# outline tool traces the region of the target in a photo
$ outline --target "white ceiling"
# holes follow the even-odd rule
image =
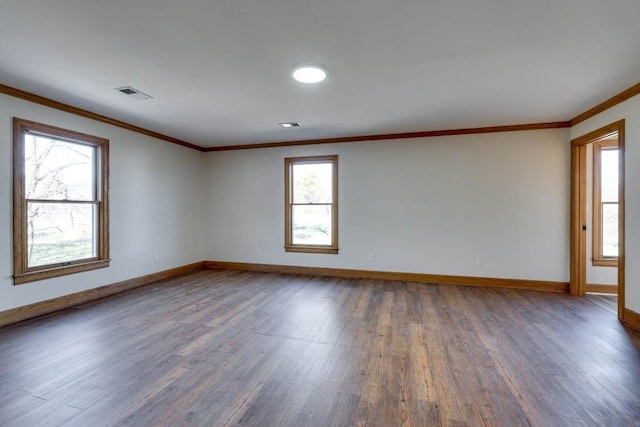
[[[0,11],[0,83],[25,90],[203,146],[215,146],[386,133],[407,132],[558,121],[565,121],[640,81],[640,0],[165,0],[2,0]],[[296,63],[318,62],[329,68],[326,82],[311,87],[293,81],[289,74]],[[112,89],[129,85],[155,97],[147,101],[134,100]],[[283,130],[277,124],[286,121],[300,121],[304,127]]]

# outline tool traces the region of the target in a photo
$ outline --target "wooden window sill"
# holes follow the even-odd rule
[[[319,246],[307,246],[298,245],[294,246],[285,246],[285,252],[311,253],[330,254],[338,254],[338,248],[327,247]]]
[[[604,267],[617,267],[618,265],[618,260],[616,259],[593,259],[592,262],[593,266]]]

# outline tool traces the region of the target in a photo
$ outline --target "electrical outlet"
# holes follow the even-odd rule
[[[476,260],[476,267],[484,267],[484,265],[483,258],[479,257],[477,257]]]
[[[369,253],[368,257],[368,261],[371,262],[375,262],[375,253]]]
[[[155,262],[157,265],[160,261],[160,257],[161,256],[157,255],[155,257]]]

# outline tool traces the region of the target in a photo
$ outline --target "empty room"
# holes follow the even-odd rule
[[[640,426],[640,1],[544,0],[533,2],[435,0],[314,2],[309,0],[57,1],[3,0],[0,16],[0,426]]]

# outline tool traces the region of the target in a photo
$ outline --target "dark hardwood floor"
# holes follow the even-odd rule
[[[617,315],[618,309],[618,300],[617,295],[597,293],[588,293],[587,298],[593,302],[602,306]]]
[[[223,426],[227,425],[280,426],[329,425],[414,426],[625,426],[640,425],[640,337],[622,327],[614,313],[590,297],[575,298],[562,294],[384,281],[339,279],[223,271],[203,271],[0,329],[0,426]]]

